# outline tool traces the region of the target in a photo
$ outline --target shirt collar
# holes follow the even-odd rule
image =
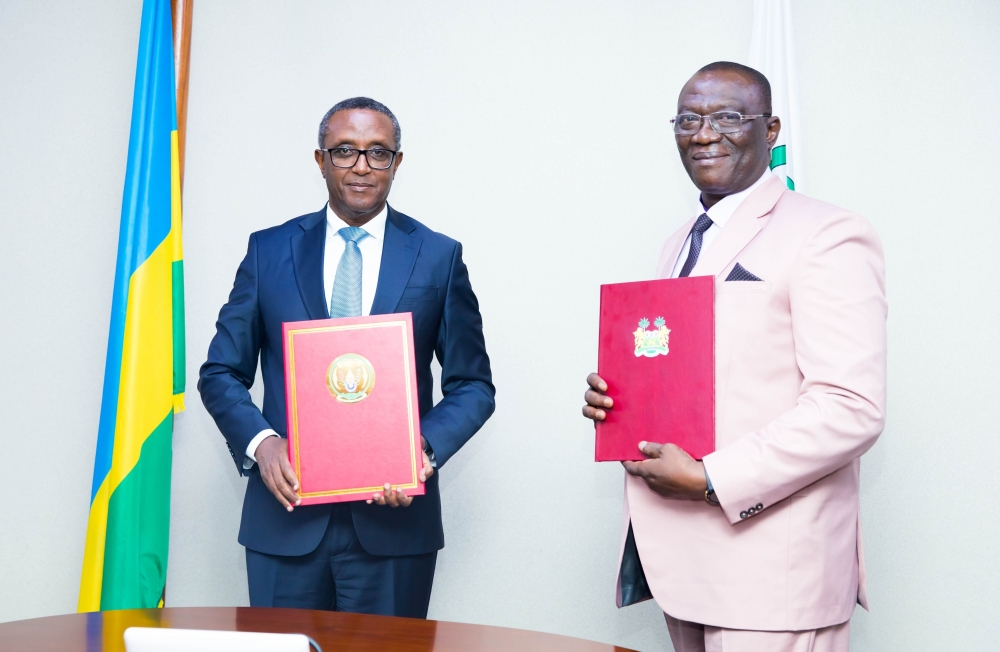
[[[361,227],[372,237],[378,240],[384,240],[385,227],[387,218],[387,203],[380,212],[371,220]],[[337,234],[340,229],[350,225],[345,222],[333,212],[328,203],[326,208],[327,222],[327,232],[328,236]]]
[[[749,187],[742,191],[723,198],[709,209],[705,210],[699,196],[698,205],[718,227],[723,228],[739,206],[756,188],[773,176],[773,174],[768,167],[758,180]]]

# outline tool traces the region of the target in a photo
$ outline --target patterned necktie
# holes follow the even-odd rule
[[[707,213],[703,213],[696,221],[691,232],[691,242],[688,256],[680,272],[679,277],[688,277],[697,263],[702,246],[704,233],[708,230],[713,223]]]
[[[338,265],[330,300],[330,318],[361,316],[362,289],[362,270],[363,262],[358,243],[370,234],[360,227],[344,227],[337,232],[345,241],[345,248]]]

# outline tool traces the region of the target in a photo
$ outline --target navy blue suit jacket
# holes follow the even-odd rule
[[[327,222],[325,209],[252,234],[229,299],[221,310],[206,362],[201,368],[198,387],[204,404],[225,438],[239,472],[249,475],[238,542],[252,550],[277,555],[303,555],[317,548],[329,521],[331,505],[299,507],[289,514],[263,484],[257,465],[244,472],[243,455],[252,438],[269,427],[285,437],[286,419],[281,322],[328,318],[323,272]],[[480,428],[494,411],[494,390],[478,304],[471,286],[459,243],[390,208],[387,217],[379,277],[371,314],[412,312],[422,435],[434,452],[439,470]],[[412,555],[440,550],[444,544],[437,472],[427,482],[425,496],[416,497],[407,509],[351,502],[354,525],[365,551],[375,555]],[[259,356],[265,393],[262,412],[252,403],[248,390],[254,381]],[[431,362],[435,353],[441,365],[442,401],[433,406]]]

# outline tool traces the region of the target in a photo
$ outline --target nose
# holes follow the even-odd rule
[[[722,139],[722,135],[715,131],[712,127],[708,116],[704,116],[699,129],[697,133],[692,136],[692,141],[699,144],[708,144],[716,142]]]
[[[355,174],[363,175],[372,171],[369,165],[368,166],[367,154],[359,152],[358,158],[355,164],[351,169]]]

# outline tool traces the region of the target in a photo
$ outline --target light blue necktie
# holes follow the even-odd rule
[[[345,240],[345,248],[338,265],[330,300],[330,318],[360,316],[362,299],[362,272],[363,262],[358,243],[370,234],[360,227],[343,227],[336,232]]]

